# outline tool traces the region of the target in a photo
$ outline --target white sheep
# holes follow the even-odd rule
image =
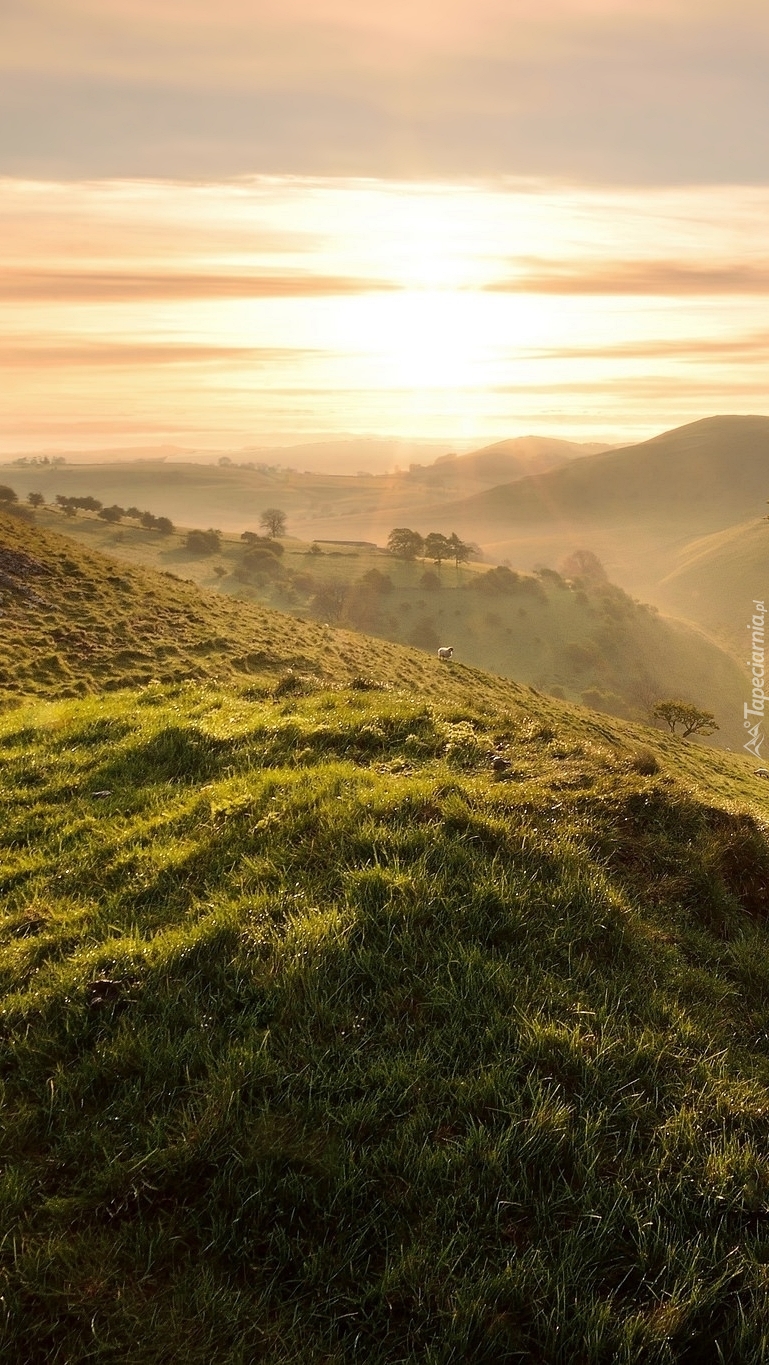
[[[438,649],[438,659],[445,662],[451,660],[453,653],[453,647],[442,647]]]

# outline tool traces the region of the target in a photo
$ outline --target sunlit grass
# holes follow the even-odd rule
[[[345,688],[253,701],[227,689],[155,686],[142,691],[18,708],[0,723],[0,776],[5,814],[0,851],[4,1157],[1,1187],[4,1355],[32,1362],[98,1359],[222,1361],[699,1360],[761,1361],[766,1351],[769,1169],[762,1144],[769,1107],[766,896],[769,873],[761,786],[738,760],[639,733],[524,694],[504,708]],[[488,759],[504,752],[509,766],[499,780]]]

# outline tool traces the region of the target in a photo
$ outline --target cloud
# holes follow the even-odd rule
[[[546,174],[623,182],[764,181],[769,160],[769,8],[759,0],[593,0],[398,0],[382,5],[350,0],[257,0],[135,0],[4,0],[0,17],[0,165],[15,173],[81,175],[229,175],[256,171],[380,175]]]
[[[19,269],[0,271],[0,302],[124,302],[158,300],[277,298],[302,298],[353,295],[393,290],[397,286],[380,280],[308,274],[250,274],[184,273],[173,271],[153,273],[89,270],[73,271]]]
[[[0,346],[0,369],[21,369],[42,370],[66,368],[216,365],[226,365],[230,371],[242,365],[252,366],[291,363],[318,353],[308,348],[250,347],[162,343],[74,343],[30,345],[26,342],[9,343],[6,338]]]
[[[610,360],[672,358],[683,360],[711,362],[734,357],[761,362],[769,356],[769,331],[732,338],[707,338],[682,337],[675,340],[656,338],[646,341],[633,341],[595,346],[541,348],[527,351],[527,356],[545,359],[605,359]]]
[[[656,295],[661,296],[769,294],[769,263],[745,265],[735,263],[692,265],[671,261],[639,260],[609,262],[605,265],[596,265],[592,262],[565,268],[557,263],[534,260],[520,262],[521,273],[489,283],[486,287],[488,292],[570,295]]]

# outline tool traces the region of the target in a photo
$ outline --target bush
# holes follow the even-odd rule
[[[206,531],[196,529],[190,530],[187,534],[185,541],[186,548],[194,554],[205,555],[218,553],[221,547],[220,532],[210,528]]]

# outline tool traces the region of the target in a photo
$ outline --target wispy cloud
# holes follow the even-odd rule
[[[692,265],[673,261],[657,260],[615,261],[597,265],[592,262],[567,264],[531,259],[516,263],[521,273],[490,282],[486,287],[489,292],[570,295],[649,295],[666,296],[769,294],[769,265],[732,263]]]
[[[546,174],[622,184],[765,181],[769,146],[769,11],[765,0],[514,0],[390,0],[387,4],[333,0],[108,0],[4,0],[0,8],[0,164],[17,173],[81,175],[222,175],[254,172],[381,175]]]
[[[755,361],[762,364],[769,356],[769,332],[758,332],[738,337],[709,338],[681,337],[674,339],[659,337],[644,341],[632,341],[599,345],[567,346],[527,350],[527,355],[540,359],[569,360],[644,360],[648,359],[714,362],[739,358],[744,362]]]
[[[163,272],[151,273],[93,270],[56,271],[20,269],[0,270],[0,300],[26,302],[39,301],[62,302],[124,302],[129,301],[270,298],[300,298],[352,295],[393,290],[396,286],[391,282],[361,278],[307,274],[246,273],[240,274]]]
[[[159,343],[65,343],[57,345],[30,345],[27,341],[13,342],[5,340],[0,344],[0,369],[23,369],[40,370],[75,368],[130,368],[134,367],[224,365],[230,368],[278,365],[282,362],[289,364],[316,354],[312,349],[297,347],[263,347]]]

